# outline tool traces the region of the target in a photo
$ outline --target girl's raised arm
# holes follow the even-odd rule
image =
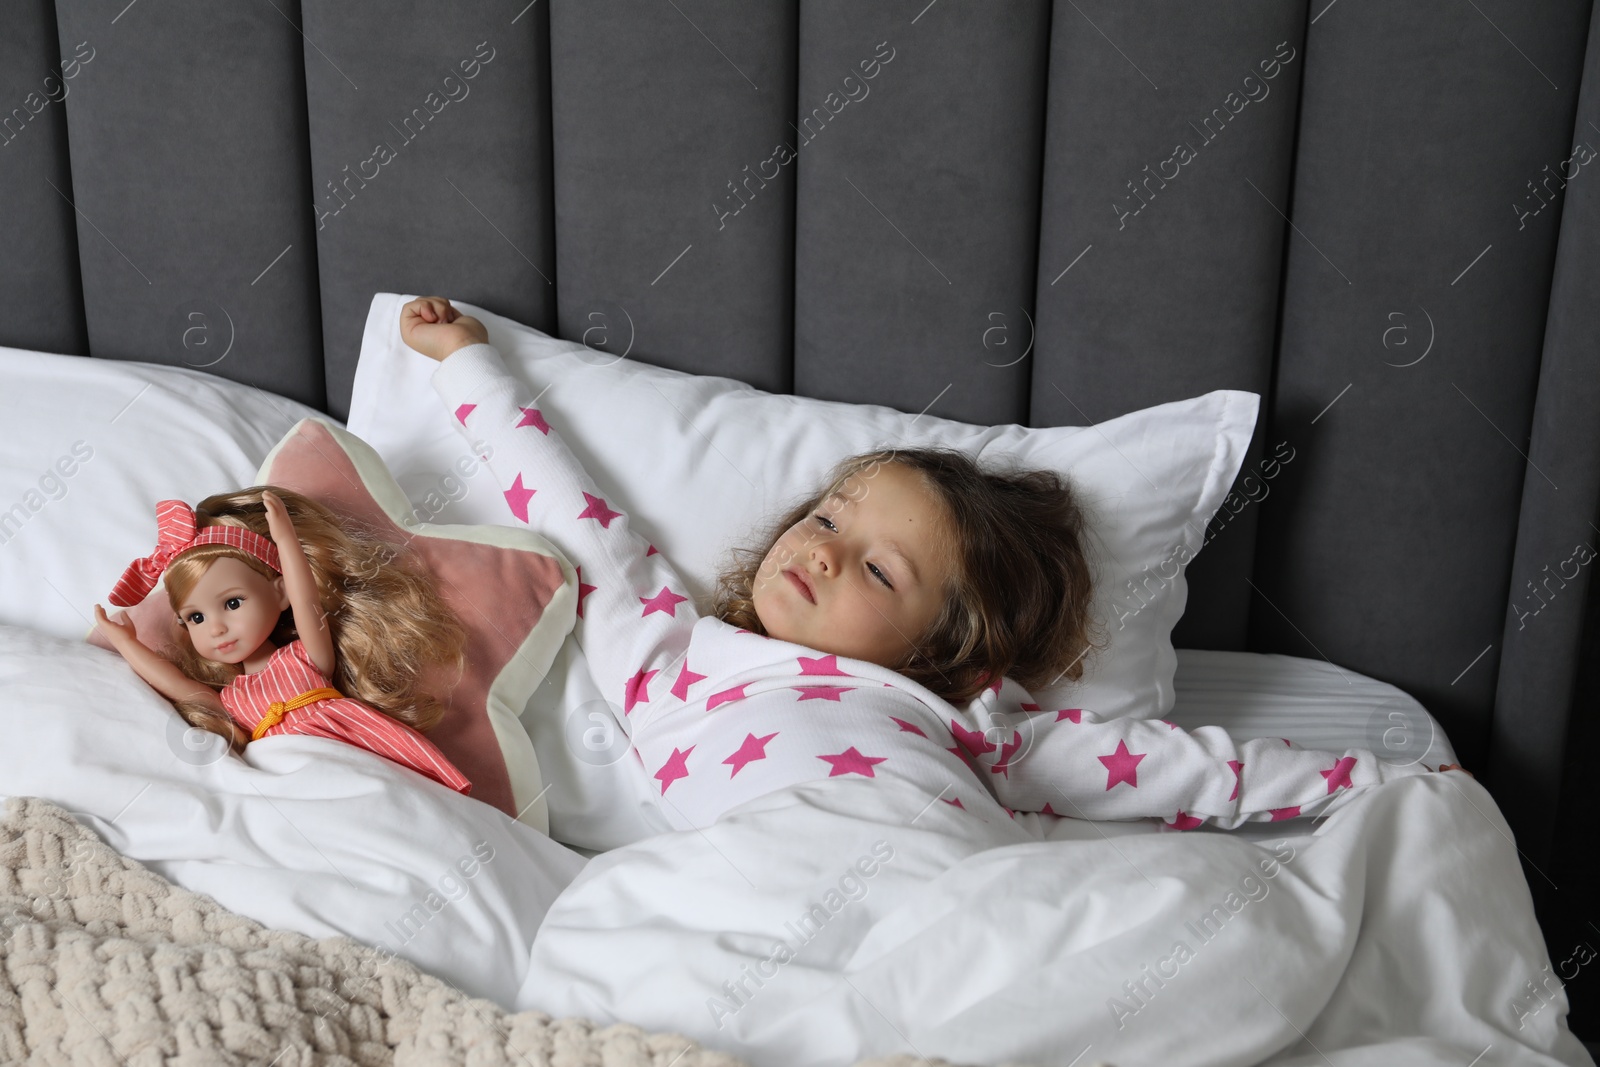
[[[488,444],[487,461],[507,505],[507,525],[525,525],[545,537],[568,557],[579,573],[577,637],[594,676],[622,728],[631,734],[632,712],[687,678],[684,656],[698,614],[682,579],[664,557],[632,529],[628,516],[605,497],[534,403],[530,390],[507,372],[496,348],[480,342],[453,351],[434,372],[432,382],[456,426],[477,454]]]
[[[281,499],[269,490],[264,490],[262,496],[269,527],[278,550],[285,590],[294,616],[295,626],[308,657],[322,674],[332,678],[336,662],[333,639],[310,566],[286,508]]]

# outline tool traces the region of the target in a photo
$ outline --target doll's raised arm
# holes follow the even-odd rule
[[[100,605],[95,604],[97,623],[116,649],[142,679],[171,701],[183,699],[200,701],[212,706],[224,716],[227,711],[216,691],[204,684],[185,675],[176,665],[147,646],[138,638],[131,618],[120,622],[110,619]]]
[[[336,664],[334,644],[313,574],[286,508],[281,499],[269,490],[264,490],[262,496],[270,531],[279,552],[281,571],[297,630],[308,657],[322,674],[332,678]]]

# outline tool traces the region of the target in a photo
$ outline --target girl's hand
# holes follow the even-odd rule
[[[100,604],[96,603],[94,607],[97,625],[114,647],[121,650],[125,641],[138,641],[135,625],[130,617],[123,612],[120,621],[109,618]]]
[[[1471,772],[1467,770],[1459,764],[1448,764],[1442,765],[1438,768],[1438,772],[1446,772],[1452,770],[1459,770],[1471,777],[1476,777]]]
[[[453,307],[447,299],[439,297],[419,297],[402,306],[400,326],[403,340],[409,347],[434,360],[442,361],[459,348],[472,344],[488,342],[487,330],[480,321],[471,316],[463,315]]]

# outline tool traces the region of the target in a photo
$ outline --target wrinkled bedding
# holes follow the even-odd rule
[[[1565,999],[1534,1015],[1518,1007],[1549,963],[1509,831],[1493,800],[1472,778],[1454,772],[1401,779],[1375,789],[1322,821],[1279,824],[1277,837],[1204,831],[1147,833],[1103,823],[1089,840],[1072,820],[988,823],[916,791],[845,779],[823,780],[747,803],[705,830],[666,834],[596,857],[551,906],[515,1006],[664,1028],[771,1067],[811,1067],[900,1052],[970,1063],[1091,1064],[1468,1064],[1491,1047],[1502,1064],[1591,1064],[1564,1024]],[[1051,840],[1056,825],[1080,840]]]
[[[491,808],[360,749],[319,738],[280,738],[218,760],[188,746],[182,722],[113,652],[0,624],[0,796],[38,797],[64,807],[119,852],[263,925],[316,937],[342,935],[406,959],[465,993],[507,1008],[669,1031],[763,1067],[836,1064],[901,1053],[971,1064],[1468,1064],[1491,1047],[1505,1063],[1591,1065],[1564,1023],[1567,1003],[1557,984],[1542,1001],[1528,998],[1550,967],[1509,831],[1488,793],[1460,773],[1400,779],[1367,793],[1322,821],[1298,820],[1237,831],[1164,831],[1150,823],[1090,823],[1032,815],[985,820],[904,786],[847,778],[823,780],[747,802],[707,830],[665,833],[586,858]]]

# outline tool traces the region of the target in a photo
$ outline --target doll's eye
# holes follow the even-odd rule
[[[203,621],[203,614],[198,612],[193,612],[188,616],[186,621],[191,625],[196,625]]]
[[[237,610],[240,603],[242,603],[242,598],[236,596],[228,599],[225,603],[230,610]]]

